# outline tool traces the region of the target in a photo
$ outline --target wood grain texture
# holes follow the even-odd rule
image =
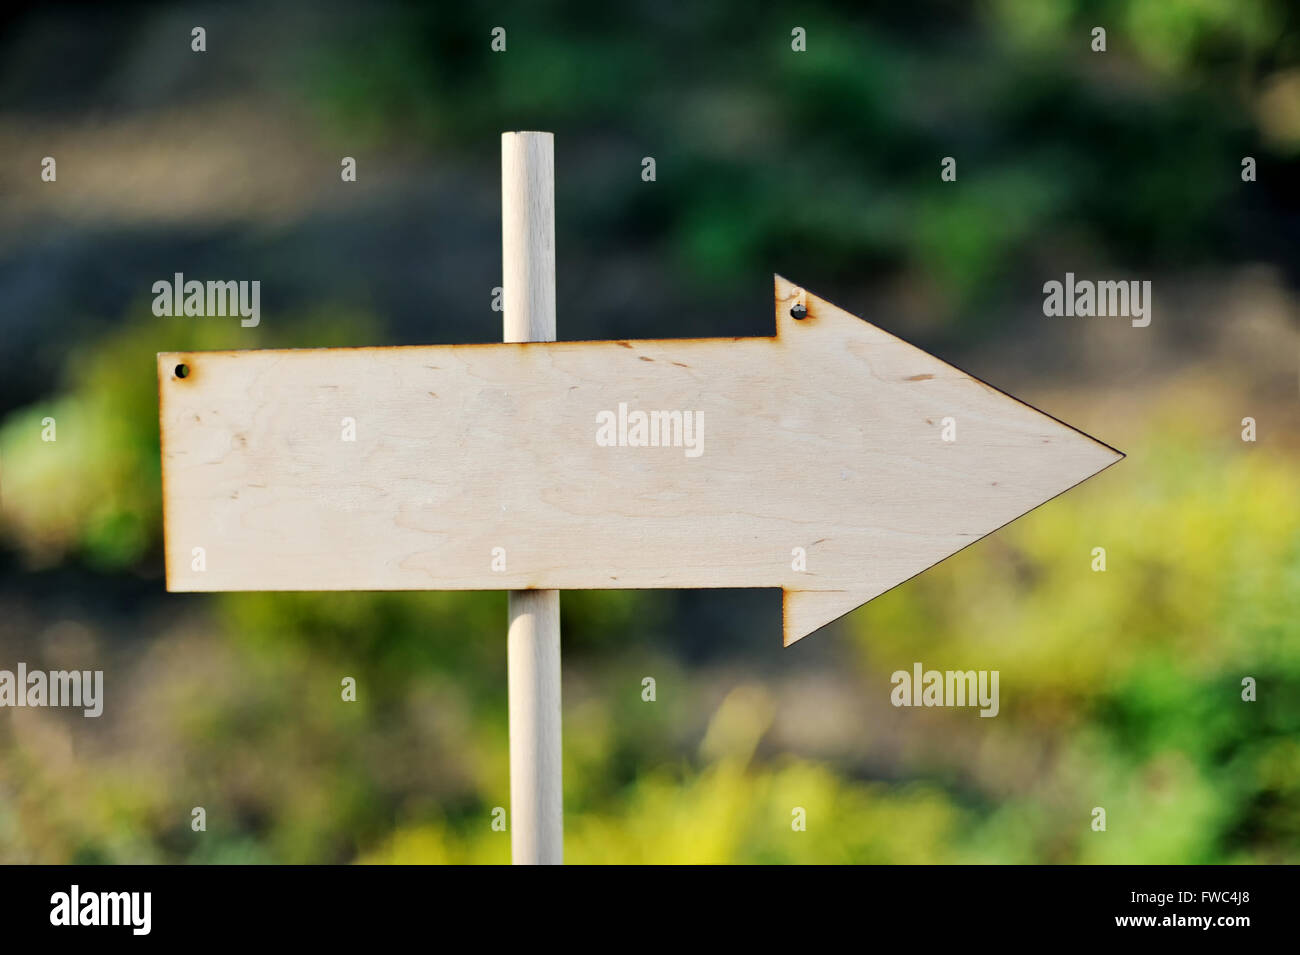
[[[1116,462],[1120,453],[778,277],[775,281],[776,335],[770,338],[707,339],[160,354],[159,358],[167,579],[171,591],[780,587],[785,591],[784,637],[789,644]],[[623,403],[632,409],[704,412],[703,454],[692,459],[679,447],[600,447],[595,440],[597,415]],[[343,417],[356,418],[356,442],[339,440]],[[942,441],[943,418],[956,419],[956,441]],[[205,547],[206,570],[192,570],[192,548]],[[807,550],[806,572],[791,567],[796,546]],[[506,570],[491,569],[496,547],[506,549]],[[808,308],[802,322],[788,314],[796,300]],[[191,370],[183,380],[172,372],[182,362]]]

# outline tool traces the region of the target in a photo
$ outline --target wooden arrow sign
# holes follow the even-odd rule
[[[1116,462],[1122,454],[777,277],[775,337],[160,354],[159,361],[167,582],[171,591],[278,590],[402,590],[782,587],[785,640],[788,645]]]

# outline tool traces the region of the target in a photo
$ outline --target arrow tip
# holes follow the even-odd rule
[[[889,561],[867,559],[874,547],[900,533],[872,513],[854,519],[847,498],[826,536],[839,538],[837,560],[826,565],[818,582],[825,589],[783,590],[783,642],[788,646],[1123,459],[1124,453],[1003,392],[774,274],[776,337],[806,351],[813,373],[845,383],[856,381],[864,425],[845,440],[869,456],[869,481],[863,483],[877,512],[887,505],[909,512],[915,525],[904,548]],[[937,423],[949,414],[954,424],[959,413],[972,429],[962,443],[939,436]],[[818,453],[836,455],[844,448],[822,445]],[[890,455],[889,448],[904,445],[908,453]],[[894,488],[894,497],[882,497],[882,488]]]

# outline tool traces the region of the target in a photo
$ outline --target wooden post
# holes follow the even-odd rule
[[[563,860],[560,627],[558,590],[510,591],[508,598],[508,678],[512,861],[516,864],[560,864]],[[502,203],[504,342],[553,342],[556,338],[555,287],[553,135],[545,132],[502,133]]]
[[[516,132],[502,137],[504,340],[497,345],[159,353],[158,357],[167,590],[171,591],[528,589],[509,593],[508,642],[512,850],[515,863],[563,862],[559,589],[772,587],[783,590],[783,641],[793,643],[1114,463],[1122,454],[774,275],[774,334],[762,338],[556,343],[553,138],[550,133]],[[656,438],[627,434],[628,399],[644,425],[649,407]],[[340,451],[338,423],[364,421],[350,453]],[[495,539],[503,520],[514,522],[508,540]],[[493,566],[500,546],[508,548],[507,567]],[[629,489],[645,507],[628,508]]]

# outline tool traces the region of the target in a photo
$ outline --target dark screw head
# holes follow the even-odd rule
[[[790,311],[790,315],[797,320],[803,320],[807,315],[807,309],[805,305],[801,304],[795,304]]]

